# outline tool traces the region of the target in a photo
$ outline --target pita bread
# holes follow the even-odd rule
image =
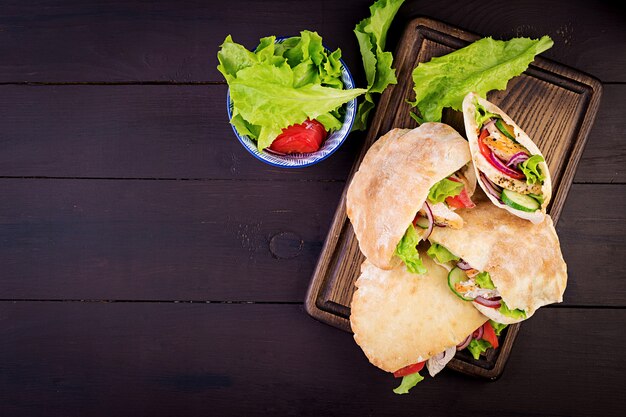
[[[498,172],[484,157],[480,152],[478,144],[478,127],[475,118],[476,112],[475,101],[477,101],[489,112],[500,115],[505,122],[514,128],[514,133],[517,141],[534,155],[543,155],[538,147],[520,127],[502,110],[492,103],[482,98],[474,93],[470,93],[465,96],[462,106],[466,133],[468,139],[477,180],[480,186],[487,194],[492,203],[498,207],[504,209],[517,216],[535,223],[543,221],[546,212],[546,208],[550,201],[552,189],[550,173],[546,162],[539,163],[539,165],[546,178],[541,189],[545,199],[539,210],[532,212],[526,212],[515,209],[505,204],[501,203],[494,197],[489,194],[479,174],[479,167],[482,170]]]
[[[470,154],[467,142],[450,126],[440,123],[427,123],[409,131],[397,129],[391,131],[377,141],[368,152],[350,183],[347,194],[346,209],[358,240],[361,251],[375,266],[384,269],[390,269],[399,264],[400,260],[394,256],[396,247],[426,199],[430,188],[439,181],[454,173],[470,161]],[[460,216],[456,221],[462,225]]]
[[[406,366],[426,360],[450,347],[455,346],[461,342],[471,333],[483,324],[487,319],[468,303],[463,301],[451,292],[447,285],[447,271],[437,265],[427,256],[423,256],[428,272],[423,275],[418,276],[407,271],[404,265],[391,270],[380,270],[367,260],[362,264],[361,275],[356,283],[357,290],[353,295],[350,320],[355,340],[372,364],[388,372],[394,372]]]
[[[492,205],[484,194],[475,199],[476,207],[470,210],[459,210],[465,221],[464,229],[455,230],[450,228],[435,228],[428,240],[442,245],[455,255],[460,257],[477,270],[489,272],[492,280],[502,298],[510,309],[523,309],[529,318],[539,307],[552,303],[561,302],[567,283],[567,268],[561,252],[559,240],[551,218],[547,214],[544,222],[537,224],[530,223]],[[498,313],[494,309],[480,308],[482,312],[497,321],[505,323],[489,313]],[[522,320],[514,320],[510,323]]]

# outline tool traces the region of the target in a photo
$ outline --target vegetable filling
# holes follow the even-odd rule
[[[516,140],[513,127],[506,123],[500,115],[489,112],[480,104],[476,101],[476,120],[478,127],[478,145],[482,159],[477,160],[477,167],[480,172],[480,178],[489,194],[494,197],[500,202],[518,210],[529,212],[533,212],[540,209],[544,199],[542,189],[546,177],[540,165],[546,160],[540,155],[534,155]]]
[[[442,245],[433,242],[427,252],[428,255],[438,263],[446,265],[451,269],[448,276],[448,284],[450,288],[457,296],[466,301],[473,301],[487,307],[495,309],[502,315],[515,319],[526,318],[526,311],[519,309],[510,309],[505,303],[492,280],[488,271],[480,271],[472,267],[466,262],[459,257],[455,255]]]

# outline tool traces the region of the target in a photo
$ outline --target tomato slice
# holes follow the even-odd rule
[[[416,363],[405,367],[398,370],[394,372],[394,377],[398,378],[401,377],[412,374],[416,373],[422,370],[426,362],[427,361],[423,361],[423,362]]]
[[[271,150],[285,154],[298,153],[309,153],[318,151],[327,134],[326,130],[322,124],[316,120],[311,120],[307,119],[303,123],[293,125],[283,129],[281,134],[274,140],[270,146]]]
[[[471,200],[467,191],[465,187],[464,187],[458,196],[451,197],[447,197],[445,201],[448,205],[450,207],[458,209],[463,208],[474,208],[475,204]],[[462,182],[455,177],[450,177],[447,179],[457,182]]]
[[[464,188],[459,195],[453,197],[449,197],[445,200],[449,207],[460,209],[461,208],[474,208],[476,205],[472,201],[469,196],[465,188]]]
[[[483,328],[484,332],[483,333],[482,339],[485,340],[491,344],[493,348],[498,348],[499,344],[498,339],[492,326],[489,321],[488,321],[484,323]]]
[[[488,161],[490,160],[491,150],[483,143],[483,139],[490,135],[487,129],[483,129],[480,133],[478,140],[479,149],[481,153]]]

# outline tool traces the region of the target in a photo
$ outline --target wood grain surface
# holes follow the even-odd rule
[[[357,68],[361,65],[356,42],[352,30],[357,22],[368,15],[369,0],[320,0],[315,3],[280,0],[259,1],[251,0],[233,0],[226,6],[217,1],[170,0],[113,2],[98,0],[76,1],[35,0],[26,2],[5,2],[0,19],[0,53],[4,58],[0,64],[0,82],[119,82],[140,81],[177,82],[222,82],[222,77],[217,71],[216,48],[229,33],[238,42],[252,49],[261,37],[271,35],[294,35],[304,29],[317,30],[331,47],[341,47],[349,68]],[[479,33],[502,37],[550,35],[558,45],[545,56],[595,75],[603,81],[622,81],[626,59],[626,41],[623,35],[624,14],[615,2],[520,0],[512,4],[495,1],[471,0],[456,4],[431,1],[408,1],[402,6],[388,42],[393,44],[405,23],[417,16],[428,16]]]
[[[0,416],[284,416],[444,415],[551,416],[626,415],[622,378],[626,364],[619,350],[624,344],[626,293],[624,289],[626,246],[626,150],[622,137],[625,126],[626,41],[623,10],[607,1],[469,0],[464,2],[407,0],[391,26],[386,49],[395,50],[406,23],[418,16],[433,17],[477,34],[499,38],[550,35],[556,44],[542,55],[603,80],[603,100],[557,226],[570,276],[564,304],[542,309],[521,328],[504,373],[496,383],[486,382],[446,370],[434,380],[428,378],[409,396],[396,396],[390,391],[398,382],[370,364],[349,335],[310,318],[301,304],[351,168],[367,135],[354,133],[333,157],[314,167],[291,171],[271,169],[246,153],[237,142],[225,117],[225,84],[216,69],[216,50],[227,35],[252,48],[261,36],[295,34],[304,29],[317,30],[330,47],[339,47],[359,86],[366,85],[353,26],[367,15],[371,0],[269,1],[109,0],[0,1],[0,322]],[[497,406],[486,407],[486,397]]]
[[[550,169],[553,187],[549,213],[557,223],[591,127],[597,112],[602,91],[599,81],[587,75],[538,56],[524,74],[511,80],[505,90],[491,93],[488,98],[504,110],[532,138],[545,156]],[[387,89],[379,104],[363,148],[352,169],[353,175],[369,146],[392,128],[414,127],[416,123],[409,116],[413,108],[407,103],[416,99],[411,74],[419,63],[428,61],[433,57],[444,55],[476,40],[477,36],[442,22],[424,18],[417,18],[408,23],[395,53],[398,84]],[[364,259],[345,209],[346,188],[342,196],[308,290],[306,302],[307,311],[315,318],[346,331],[350,331],[350,305],[355,282],[360,273],[360,265]],[[503,335],[500,350],[477,361],[468,356],[458,355],[447,366],[464,373],[494,379],[501,375],[519,327],[516,323]],[[463,134],[464,130],[460,113],[451,111],[444,115],[443,122],[450,124]]]
[[[590,416],[603,409],[602,416],[623,416],[622,399],[626,393],[622,379],[626,363],[616,360],[614,350],[596,347],[626,344],[626,333],[615,331],[615,323],[623,323],[626,318],[624,309],[542,309],[522,327],[503,376],[494,384],[445,370],[434,379],[427,376],[412,395],[396,396],[391,390],[399,384],[391,375],[371,366],[350,335],[311,319],[300,306],[243,304],[22,302],[0,304],[0,322],[5,330],[0,343],[1,383],[6,389],[0,391],[3,415],[23,416],[202,415],[239,416],[245,415],[306,416],[385,415],[391,416],[444,415],[518,416],[527,415]],[[493,407],[485,407],[485,397],[504,399]]]

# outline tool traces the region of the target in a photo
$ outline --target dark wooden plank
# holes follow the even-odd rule
[[[132,415],[137,416],[254,416],[258,415],[333,416],[391,415],[400,416],[431,415],[486,416],[622,416],[626,411],[623,401],[626,391],[622,381],[626,363],[614,350],[626,343],[626,333],[617,330],[626,323],[626,309],[547,309],[540,311],[524,325],[502,378],[495,382],[485,382],[445,370],[433,380],[429,376],[408,395],[397,397],[391,391],[399,381],[371,365],[349,335],[310,319],[298,305],[251,305],[147,303],[0,303],[0,319],[4,330],[0,343],[0,403],[4,415],[15,417]]]
[[[622,84],[615,85],[604,85],[603,96],[595,123],[591,131],[587,145],[580,160],[574,182],[626,183],[626,143],[623,139],[623,134],[626,130],[626,99],[626,85]]]
[[[557,226],[557,231],[560,239],[564,257],[568,265],[568,286],[564,297],[567,303],[590,305],[625,305],[626,293],[621,289],[626,273],[626,267],[623,261],[626,257],[626,187],[622,185],[574,185],[571,190],[562,215]],[[606,281],[600,286],[605,287],[596,294],[587,293],[592,285],[597,285],[602,281]]]
[[[300,169],[281,169],[262,163],[249,154],[238,141],[229,124],[226,109],[226,85],[198,86],[83,86],[0,86],[0,115],[0,135],[2,146],[0,154],[0,176],[21,176],[159,178],[298,179],[345,179],[355,154],[365,136],[360,132],[352,134],[335,154],[316,165]]]
[[[3,266],[0,293],[2,299],[61,299],[190,300],[302,301],[344,185],[340,182],[192,181],[161,181],[0,179],[0,257]],[[621,283],[626,271],[618,260],[626,257],[626,185],[573,185],[558,228],[565,257],[569,265],[570,279],[564,302],[570,305],[626,305],[626,291]]]
[[[0,257],[3,269],[0,284],[0,298],[59,299],[203,300],[301,301],[343,186],[334,182],[272,182],[210,181],[28,180],[0,179]]]
[[[234,40],[253,49],[261,37],[272,35],[293,36],[305,29],[318,31],[329,48],[341,47],[348,67],[358,69],[360,64],[356,40],[352,31],[356,23],[367,15],[370,1],[365,0],[339,1],[323,0],[313,7],[308,3],[283,0],[262,1],[240,0],[224,4],[213,1],[202,2],[177,0],[145,2],[141,1],[111,2],[95,0],[63,2],[42,0],[25,3],[19,2],[4,6],[0,22],[3,34],[0,38],[0,82],[30,81],[43,82],[73,82],[168,81],[183,82],[206,81],[224,81],[217,69],[217,50],[228,34],[233,34]]]
[[[148,3],[136,0],[124,2],[39,0],[4,4],[0,22],[2,30],[0,38],[0,82],[33,81],[44,82],[91,81],[222,81],[216,68],[216,50],[229,32],[239,41],[252,49],[260,37],[270,35],[293,35],[304,29],[317,30],[331,47],[341,47],[349,67],[360,74],[360,57],[352,29],[358,21],[367,16],[371,0],[324,0],[312,5],[308,2],[235,0],[228,3],[228,7],[212,2],[176,1],[156,1]],[[557,45],[545,55],[591,73],[605,81],[626,81],[623,70],[626,65],[626,44],[623,27],[623,13],[617,8],[601,2],[528,0],[513,2],[482,0],[462,2],[436,2],[406,1],[391,34],[400,30],[403,23],[416,16],[433,17],[486,36],[501,37],[551,35]]]

